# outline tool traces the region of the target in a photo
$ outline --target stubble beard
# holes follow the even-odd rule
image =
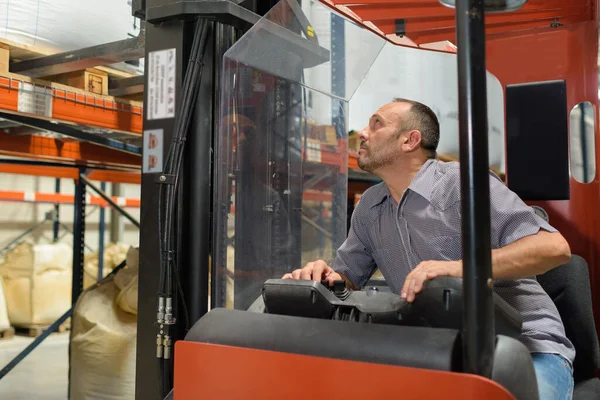
[[[359,168],[366,172],[373,173],[378,170],[382,168],[386,167],[394,163],[398,156],[398,155],[389,149],[385,147],[378,152],[371,152],[371,149],[366,149],[366,154],[359,156],[357,161]]]

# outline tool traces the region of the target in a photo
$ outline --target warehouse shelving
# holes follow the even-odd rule
[[[79,169],[74,167],[67,166],[63,166],[59,164],[51,165],[36,165],[26,164],[25,161],[18,161],[12,164],[6,162],[9,160],[4,160],[4,163],[0,163],[0,173],[19,174],[23,175],[40,176],[71,179],[76,180],[79,175]],[[141,176],[139,172],[133,171],[128,171],[104,169],[91,169],[87,175],[90,180],[97,181],[117,183],[141,184]]]
[[[38,107],[47,105],[50,111],[49,115],[40,115],[54,120],[80,124],[122,132],[124,135],[141,134],[142,130],[143,117],[142,113],[143,109],[142,104],[138,102],[125,100],[119,100],[113,97],[87,93],[83,91],[60,84],[35,80],[27,77],[14,74],[0,74],[0,110],[18,112],[26,105],[22,103],[28,101],[38,103],[32,105]]]
[[[86,193],[86,180],[93,181],[134,184],[141,184],[143,113],[143,102],[131,99],[140,99],[143,94],[143,76],[117,70],[104,66],[92,66],[84,59],[85,68],[92,67],[106,73],[109,92],[100,94],[67,85],[51,77],[39,78],[37,73],[27,76],[27,69],[17,73],[10,68],[25,65],[22,61],[33,60],[26,65],[44,65],[47,70],[54,70],[47,62],[52,59],[68,65],[67,58],[76,59],[84,54],[92,57],[88,49],[76,50],[73,54],[53,55],[40,53],[33,48],[0,39],[0,173],[49,177],[58,179],[72,179],[75,184],[75,195],[60,193],[58,185],[56,194],[13,190],[0,190],[0,201],[30,202],[74,205],[73,248],[73,278],[72,301],[74,305],[82,290],[81,283],[85,234],[85,205],[97,205],[103,208],[110,204],[101,196],[92,196]],[[358,169],[356,152],[346,157],[345,141],[337,140],[332,144],[311,143],[304,158],[311,168],[327,167],[340,173],[348,172],[352,182],[359,182],[361,191],[371,183],[374,178]],[[332,194],[324,191],[317,185],[305,189],[304,201],[325,202],[332,201]],[[50,333],[46,332],[0,373],[0,379]],[[140,200],[113,196],[112,200],[117,206],[140,208]],[[138,47],[145,38],[141,37],[124,41]],[[62,323],[70,314],[70,309],[54,325]],[[74,67],[62,65],[55,70],[65,70]],[[124,97],[111,96],[107,93],[120,93]],[[109,51],[112,46],[104,46],[104,50]],[[318,224],[312,219],[306,223]],[[30,71],[39,71],[31,66]],[[102,221],[100,229],[105,229]]]
[[[29,202],[73,205],[73,271],[72,304],[76,302],[82,290],[85,232],[86,205],[101,206],[99,254],[103,254],[104,220],[104,208],[108,206],[119,209],[126,218],[133,219],[122,207],[140,208],[140,198],[109,197],[102,193],[92,195],[86,191],[86,187],[97,189],[90,181],[101,181],[103,190],[106,182],[132,184],[141,184],[143,109],[142,102],[134,100],[139,94],[119,98],[107,95],[106,82],[100,92],[93,92],[89,90],[60,83],[59,75],[39,79],[16,73],[10,69],[20,62],[32,59],[44,62],[40,57],[52,56],[39,52],[34,48],[1,39],[0,44],[0,174],[17,174],[56,178],[56,193],[29,192],[3,188],[0,192],[0,201]],[[0,378],[5,375],[59,325],[71,315],[72,309],[68,311],[0,372]],[[107,79],[122,82],[133,79],[139,85],[140,76],[100,65],[97,69]],[[60,179],[72,179],[75,184],[75,194],[60,193]],[[129,42],[143,45],[143,37]],[[58,222],[57,212],[55,216],[55,226]]]

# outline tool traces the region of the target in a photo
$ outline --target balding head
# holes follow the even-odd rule
[[[401,98],[395,98],[391,105],[396,105],[398,112],[405,113],[401,119],[399,129],[397,134],[399,135],[403,132],[413,130],[418,130],[421,134],[421,146],[427,153],[430,158],[435,158],[440,136],[440,128],[438,119],[434,112],[427,106],[418,102]]]
[[[397,99],[381,107],[370,117],[368,125],[360,132],[361,146],[359,153],[358,164],[361,169],[376,174],[384,174],[388,171],[393,171],[401,168],[408,163],[422,163],[428,158],[435,158],[436,150],[439,139],[439,126],[436,115],[427,107],[420,103],[402,99]]]

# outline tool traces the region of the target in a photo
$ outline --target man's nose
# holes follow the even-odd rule
[[[359,137],[361,140],[362,141],[367,141],[369,137],[368,130],[368,128],[364,128],[364,129],[360,131],[359,136]]]

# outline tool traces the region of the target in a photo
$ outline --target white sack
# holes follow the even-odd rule
[[[137,282],[137,263],[137,249],[132,248],[128,253],[128,266],[103,282],[86,290],[77,303],[72,317],[71,354],[70,364],[71,368],[70,391],[72,400],[129,400],[135,397],[136,326],[137,316],[130,312],[134,307],[137,314]],[[135,286],[135,306],[128,301]],[[119,304],[126,304],[128,312],[123,310]]]
[[[3,262],[0,266],[0,275],[4,281],[4,288],[9,318],[12,325],[23,326],[34,324],[51,324],[69,309],[71,305],[72,259],[72,247],[63,243],[34,245],[25,241],[7,253]]]

